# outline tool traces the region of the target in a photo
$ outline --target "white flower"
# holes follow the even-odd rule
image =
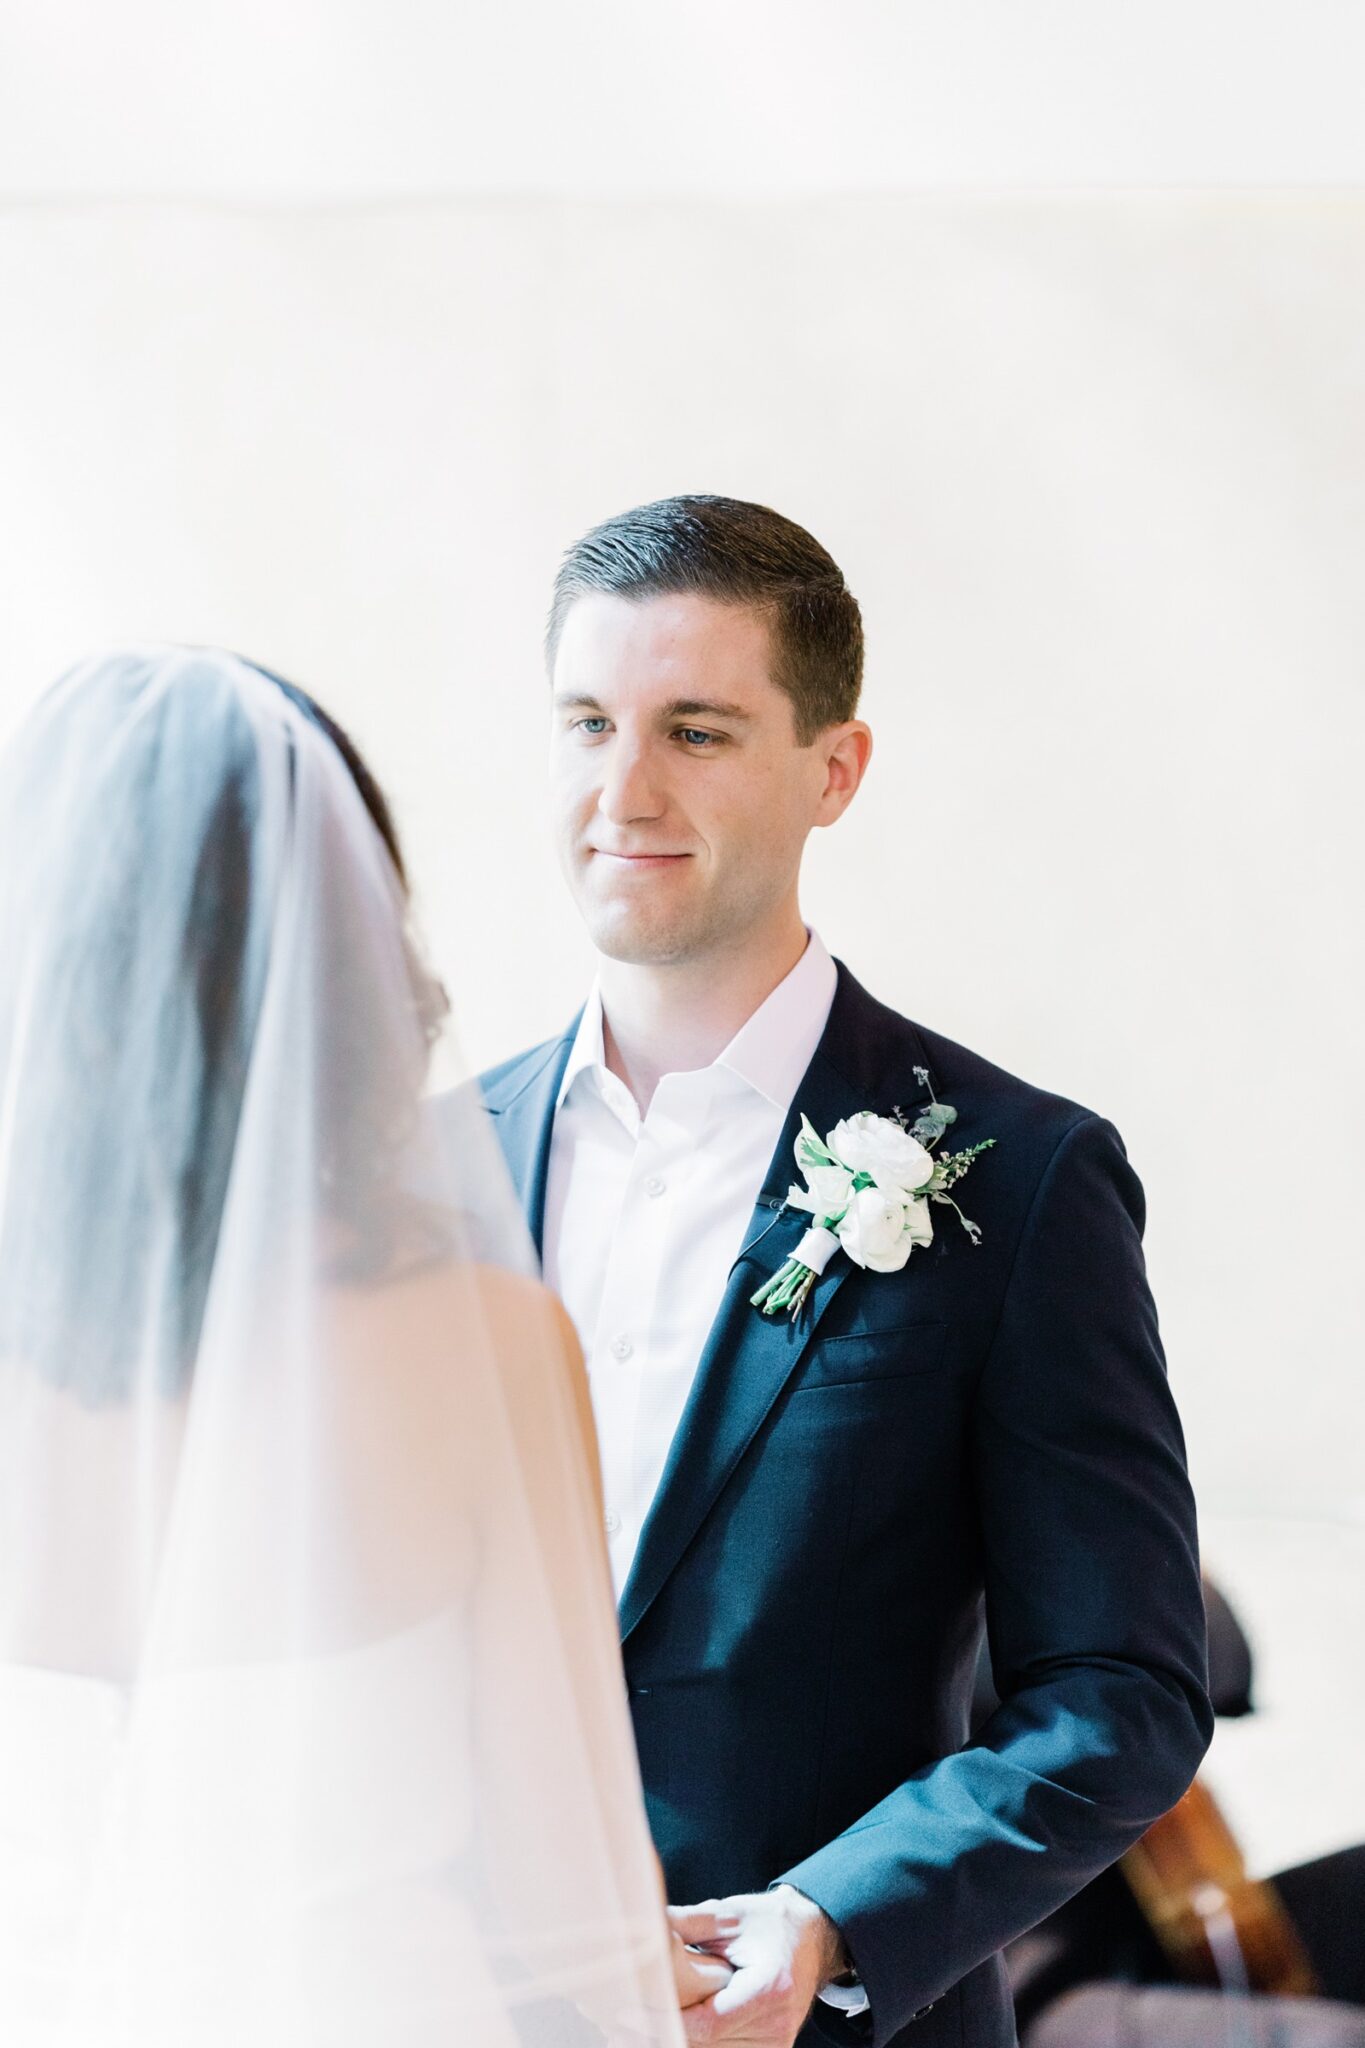
[[[894,1120],[863,1111],[840,1122],[828,1136],[829,1148],[852,1173],[865,1172],[871,1175],[879,1191],[889,1197],[897,1192],[912,1193],[926,1185],[934,1170],[931,1153]]]
[[[819,1220],[842,1216],[851,1198],[853,1186],[853,1175],[844,1166],[811,1166],[804,1169],[809,1191],[791,1186],[788,1197],[789,1206],[807,1211]]]
[[[930,1142],[923,1145],[899,1120],[864,1111],[842,1120],[824,1141],[803,1112],[793,1150],[807,1187],[790,1186],[786,1206],[811,1214],[815,1224],[774,1274],[749,1299],[766,1315],[787,1312],[796,1321],[836,1249],[842,1249],[857,1266],[886,1274],[904,1269],[913,1248],[933,1243],[930,1197],[956,1205],[946,1193],[996,1140],[990,1137],[946,1158],[938,1182],[930,1146],[937,1144],[958,1112],[932,1098],[918,1125]],[[981,1242],[981,1230],[958,1210],[959,1219],[973,1244]],[[929,1090],[928,1070],[915,1068],[916,1078]]]
[[[906,1207],[906,1233],[913,1245],[927,1246],[932,1242],[933,1234],[932,1218],[928,1198],[921,1195],[911,1200]]]
[[[878,1188],[871,1186],[856,1193],[837,1231],[842,1247],[856,1264],[876,1272],[895,1272],[904,1267],[914,1246],[930,1243],[933,1234],[927,1199],[921,1198],[906,1202],[885,1196]]]

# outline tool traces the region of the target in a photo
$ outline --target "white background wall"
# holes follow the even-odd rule
[[[397,8],[199,8],[191,24],[147,0],[132,9],[0,7],[0,726],[75,653],[125,636],[224,641],[298,678],[351,723],[397,800],[426,923],[476,1063],[558,1028],[591,969],[544,835],[540,620],[559,548],[599,516],[674,489],[714,489],[767,500],[813,527],[866,606],[875,769],[851,816],[811,848],[807,915],[883,998],[1118,1121],[1149,1190],[1151,1264],[1204,1511],[1206,1557],[1255,1631],[1262,1712],[1220,1732],[1210,1771],[1260,1868],[1365,1836],[1361,1303],[1359,784],[1365,187],[1347,87],[1346,8],[1150,9],[1119,34],[1107,9],[967,6],[824,8]]]

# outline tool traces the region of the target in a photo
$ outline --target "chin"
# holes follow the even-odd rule
[[[598,905],[586,920],[591,939],[598,952],[610,959],[633,965],[663,965],[675,963],[695,952],[698,933],[678,921],[654,921],[641,917],[637,909],[629,914]]]
[[[660,934],[627,933],[613,928],[593,934],[595,949],[605,957],[628,965],[671,965],[685,955],[688,949]]]

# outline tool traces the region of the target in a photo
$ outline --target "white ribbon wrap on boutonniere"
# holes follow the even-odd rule
[[[832,1257],[841,1249],[841,1242],[837,1234],[823,1227],[818,1226],[806,1231],[792,1256],[795,1261],[805,1266],[818,1277],[823,1274]]]
[[[974,1245],[980,1242],[980,1228],[965,1216],[949,1193],[979,1155],[996,1143],[988,1138],[958,1153],[934,1153],[958,1112],[934,1098],[927,1069],[916,1067],[913,1073],[930,1094],[930,1104],[909,1124],[897,1106],[889,1118],[865,1110],[843,1120],[822,1141],[803,1113],[794,1151],[806,1187],[790,1186],[786,1205],[809,1212],[814,1220],[791,1256],[750,1301],[768,1315],[787,1309],[794,1320],[834,1255],[841,1250],[861,1267],[880,1272],[900,1271],[917,1245],[928,1246],[933,1236],[930,1204],[951,1206]]]

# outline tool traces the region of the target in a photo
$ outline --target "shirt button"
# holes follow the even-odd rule
[[[633,1345],[629,1337],[623,1334],[614,1339],[611,1346],[612,1353],[620,1360],[626,1360],[632,1355]]]
[[[608,1535],[613,1536],[619,1532],[622,1526],[619,1514],[613,1509],[608,1509],[604,1516],[604,1525]]]
[[[662,1177],[655,1175],[651,1175],[643,1183],[646,1192],[652,1197],[657,1197],[663,1194],[666,1184]]]

